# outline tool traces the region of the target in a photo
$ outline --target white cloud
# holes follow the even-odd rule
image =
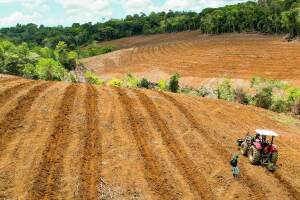
[[[121,0],[120,3],[125,12],[127,12],[123,14],[133,14],[143,12],[148,13],[154,11],[156,12],[161,11],[167,11],[172,10],[177,11],[189,11],[191,10],[199,12],[205,8],[210,7],[216,7],[223,6],[227,4],[239,3],[240,2],[245,2],[245,0],[166,0],[160,4],[155,4],[153,0]]]
[[[159,9],[159,7],[152,2],[154,1],[148,0],[126,0],[122,2],[122,7],[126,12],[126,14],[137,14],[141,12],[147,12],[147,13],[151,11],[158,11]]]
[[[218,7],[223,6],[229,4],[233,4],[241,2],[245,2],[245,0],[166,0],[162,7],[162,9],[166,11],[171,9],[172,10],[191,10],[199,12],[203,9],[205,8],[212,7]]]
[[[83,0],[79,1],[69,0],[56,0],[59,5],[61,5],[65,12],[64,14],[66,17],[68,21],[84,23],[85,22],[95,22],[99,21],[103,18],[105,17],[110,18],[113,14],[112,10],[114,5],[113,6],[114,1],[108,0]]]
[[[98,22],[104,19],[124,17],[129,14],[137,14],[142,12],[146,13],[172,10],[186,11],[191,10],[199,12],[204,8],[211,7],[216,7],[234,3],[243,2],[247,0],[164,0],[160,2],[152,0],[0,0],[0,13],[1,11],[1,5],[11,6],[22,5],[22,12],[16,8],[10,15],[0,18],[0,26],[8,25],[11,26],[17,23],[40,22],[47,25],[56,25],[61,24],[66,25],[70,25],[75,22],[83,23],[90,22]],[[43,16],[38,20],[36,15]],[[58,7],[62,7],[60,9],[56,10]]]
[[[38,23],[41,16],[39,13],[35,12],[31,15],[26,15],[21,12],[17,11],[8,16],[0,18],[0,27],[4,27],[13,26],[19,23],[23,24],[32,23]]]
[[[25,10],[29,11],[33,11],[33,12],[37,10],[45,12],[45,11],[49,10],[50,6],[47,4],[47,0],[0,0],[0,5],[3,4],[11,4],[16,3],[22,6]]]

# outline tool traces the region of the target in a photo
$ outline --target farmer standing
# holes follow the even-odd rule
[[[240,172],[239,168],[237,167],[238,163],[238,161],[239,155],[237,154],[235,154],[232,158],[230,162],[232,169],[233,176],[234,178],[238,178],[238,176]]]

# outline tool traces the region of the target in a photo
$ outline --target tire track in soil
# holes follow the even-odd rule
[[[2,153],[2,152],[5,147],[6,144],[9,143],[16,133],[18,129],[18,128],[22,127],[22,123],[26,117],[26,113],[30,111],[31,107],[35,100],[39,95],[42,92],[47,88],[54,84],[54,82],[45,82],[43,83],[38,85],[29,90],[27,93],[22,96],[19,97],[17,102],[17,106],[9,112],[7,113],[2,122],[0,122],[0,158]],[[9,93],[10,95],[14,93]],[[30,83],[33,84],[35,83]]]
[[[219,155],[223,155],[224,157],[229,159],[231,155],[230,156],[230,152],[226,151],[222,144],[215,141],[206,130],[201,127],[201,125],[195,118],[188,110],[188,109],[181,105],[176,99],[169,95],[161,92],[162,93],[158,93],[174,104],[190,122],[191,126],[199,131],[199,132],[205,136],[204,139],[214,146],[214,148],[218,153]],[[243,172],[242,183],[243,184],[250,189],[253,193],[257,195],[256,199],[264,199],[267,195],[267,193],[261,190],[257,190],[257,188],[262,188],[258,182],[249,174],[247,172],[242,163],[241,163],[240,167]],[[279,176],[281,175],[275,173],[275,179],[276,177],[279,181],[283,180],[284,184],[288,184],[286,185],[282,185],[290,194],[294,199],[299,199],[299,192],[284,180]]]
[[[57,117],[55,119],[53,132],[49,138],[45,149],[42,154],[42,160],[39,166],[38,172],[33,181],[32,189],[29,192],[29,199],[61,199],[59,192],[61,185],[61,181],[63,169],[63,162],[65,149],[67,148],[68,142],[68,138],[72,133],[69,127],[71,122],[70,117],[73,111],[75,102],[75,97],[77,93],[78,87],[76,84],[72,84],[67,87],[62,100]]]
[[[165,144],[168,148],[174,155],[176,159],[177,166],[180,170],[184,178],[190,187],[193,193],[197,195],[202,199],[215,199],[214,195],[211,189],[208,185],[205,176],[201,174],[201,173],[197,168],[197,166],[192,160],[181,146],[173,135],[171,131],[164,121],[161,117],[156,107],[153,102],[148,96],[141,92],[137,90],[134,91],[139,98],[144,107],[147,111],[156,127],[161,134],[161,136]]]
[[[1,93],[0,94],[0,107],[1,107],[10,100],[11,100],[13,96],[14,96],[21,91],[26,89],[33,85],[34,85],[38,82],[34,81],[30,81],[28,82],[22,83],[12,87],[5,90]]]
[[[145,173],[145,178],[150,187],[155,194],[155,195],[159,196],[159,199],[179,199],[174,191],[174,188],[167,177],[162,169],[164,168],[153,155],[154,153],[149,145],[145,136],[146,131],[143,126],[140,122],[142,118],[141,114],[135,109],[135,105],[133,100],[127,95],[125,91],[119,88],[114,88],[118,95],[123,108],[128,118],[128,122],[130,125],[131,132],[134,137],[139,151],[144,161]]]
[[[97,188],[99,177],[101,170],[101,164],[102,160],[101,155],[101,144],[102,140],[101,137],[101,133],[99,133],[97,120],[97,94],[98,96],[96,89],[91,85],[87,85],[87,90],[86,94],[85,105],[87,121],[87,131],[85,135],[84,142],[84,152],[81,163],[81,170],[79,180],[80,180],[79,187],[80,197],[83,199],[97,199]]]

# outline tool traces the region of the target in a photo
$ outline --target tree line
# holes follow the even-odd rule
[[[89,23],[82,24],[76,23],[69,27],[58,26],[54,27],[39,26],[35,24],[19,25],[13,27],[0,29],[0,37],[12,41],[17,44],[25,42],[31,45],[38,45],[53,48],[61,41],[65,42],[71,49],[75,49],[93,42],[94,41],[106,41],[131,36],[149,34],[177,32],[191,30],[199,30],[204,33],[213,34],[218,34],[230,32],[241,32],[256,31],[266,33],[289,33],[291,38],[298,36],[300,33],[300,0],[260,0],[257,2],[249,2],[217,8],[210,8],[204,9],[201,13],[191,12],[176,12],[172,11],[166,12],[153,12],[148,15],[141,13],[142,14],[129,15],[123,19],[112,19],[106,22],[93,24]]]
[[[201,17],[200,30],[205,33],[218,34],[228,32],[244,32],[242,31],[254,32],[255,31],[265,33],[275,34],[288,33],[290,38],[294,38],[300,34],[300,0],[259,0],[258,3],[254,2],[250,2],[214,9],[206,9],[201,13]]]

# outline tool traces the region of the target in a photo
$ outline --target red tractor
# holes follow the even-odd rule
[[[254,165],[266,165],[269,171],[274,171],[277,169],[276,165],[278,158],[278,151],[276,145],[272,144],[274,143],[274,139],[278,136],[278,134],[272,131],[266,130],[256,130],[256,135],[252,136],[248,133],[245,139],[239,139],[237,142],[240,148],[240,152],[245,156],[248,156],[250,163]],[[268,140],[267,137],[271,137],[271,140]]]

